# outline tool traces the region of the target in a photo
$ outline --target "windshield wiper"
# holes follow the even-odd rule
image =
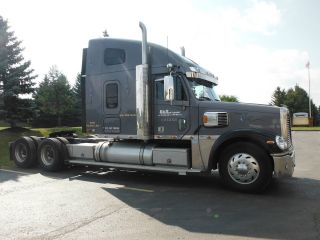
[[[212,99],[208,97],[202,96],[197,99],[201,101],[207,101],[205,100],[209,101],[212,101]]]

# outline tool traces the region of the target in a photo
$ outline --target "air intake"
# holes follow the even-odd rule
[[[218,126],[228,126],[228,114],[225,112],[219,112],[218,115]]]

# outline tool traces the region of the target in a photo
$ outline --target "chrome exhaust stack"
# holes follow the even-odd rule
[[[136,103],[137,135],[137,139],[143,140],[147,140],[151,139],[151,118],[150,95],[150,89],[148,76],[149,72],[148,61],[148,53],[147,34],[147,30],[145,26],[142,22],[139,22],[139,25],[142,31],[142,43],[141,47],[142,51],[142,64],[136,66]]]
[[[147,44],[147,30],[145,26],[142,22],[139,22],[139,25],[142,31],[142,65],[147,64],[148,64],[148,58],[147,60],[148,55]]]

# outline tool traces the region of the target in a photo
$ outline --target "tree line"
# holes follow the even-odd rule
[[[0,119],[9,123],[11,127],[15,127],[18,122],[28,122],[37,127],[45,127],[66,125],[71,126],[79,126],[81,123],[81,100],[80,75],[78,74],[75,85],[71,87],[66,77],[56,66],[51,67],[49,71],[40,83],[38,87],[35,86],[35,80],[38,76],[34,73],[34,69],[31,69],[31,60],[25,60],[22,53],[24,49],[20,46],[22,42],[18,40],[13,31],[11,31],[7,21],[0,16]]]
[[[309,96],[307,92],[302,88],[297,85],[292,88],[287,89],[289,90],[282,89],[279,87],[275,88],[277,89],[273,92],[271,103],[272,105],[281,106],[285,105],[284,106],[288,107],[288,108],[291,113],[304,112],[309,113]],[[311,99],[311,114],[314,118],[319,114],[320,110],[320,106],[317,107]]]

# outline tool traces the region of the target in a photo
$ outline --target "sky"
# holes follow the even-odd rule
[[[32,67],[38,75],[37,82],[41,81],[52,65],[56,65],[67,77],[70,83],[74,84],[77,74],[81,68],[82,49],[87,47],[89,39],[102,37],[102,33],[106,28],[110,37],[141,40],[141,32],[138,24],[140,20],[146,25],[148,32],[148,41],[166,46],[168,37],[168,47],[174,51],[180,52],[180,47],[185,46],[187,56],[219,77],[218,94],[236,95],[241,102],[269,104],[273,92],[277,86],[286,89],[293,87],[297,84],[308,92],[308,75],[306,64],[310,60],[311,96],[316,105],[320,105],[320,33],[318,26],[320,19],[320,0],[276,0],[183,0],[179,1],[169,0],[156,1],[146,0],[127,1],[123,0],[82,0],[75,1],[55,0],[30,0],[26,1],[12,0],[0,0],[0,15],[9,21],[9,25],[25,48],[24,57],[32,62]]]

